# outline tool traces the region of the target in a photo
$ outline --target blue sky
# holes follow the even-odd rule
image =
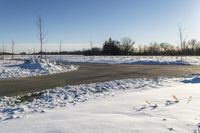
[[[59,40],[62,40],[64,50],[69,50],[80,49],[89,47],[90,40],[94,41],[94,45],[100,46],[104,41],[110,37],[119,40],[124,36],[128,36],[135,40],[137,44],[147,44],[151,42],[169,42],[175,44],[178,42],[178,24],[182,24],[184,28],[184,34],[187,39],[195,38],[200,40],[200,0],[0,0],[0,40],[9,50],[10,44],[10,40],[15,40],[16,44],[20,46],[20,50],[37,49],[39,45],[36,35],[37,32],[36,21],[37,16],[41,15],[45,23],[45,28],[47,32],[48,43],[44,46],[49,50],[54,50],[58,49]]]

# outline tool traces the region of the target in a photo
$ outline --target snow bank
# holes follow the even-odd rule
[[[61,55],[63,56],[57,55],[48,55],[47,58],[51,60],[59,60],[69,62],[89,63],[96,63],[115,64],[148,64],[172,65],[200,65],[200,57],[198,56],[184,56],[182,61],[180,56],[175,57],[177,56],[90,56],[72,55]]]
[[[54,62],[49,62],[48,60],[44,60],[34,59],[33,58],[29,60],[26,60],[26,62],[18,60],[0,60],[0,79],[9,79],[23,77],[39,76],[44,75],[52,74],[77,70],[78,68],[77,66],[69,65],[65,66],[61,64],[57,64]]]
[[[52,89],[44,91],[41,96],[31,102],[17,103],[16,105],[17,97],[6,97],[2,98],[0,103],[1,107],[1,118],[0,127],[2,132],[10,133],[14,132],[19,133],[48,133],[86,133],[90,132],[94,133],[98,133],[102,132],[107,133],[151,133],[149,132],[158,133],[164,132],[189,133],[198,133],[198,124],[200,121],[199,114],[200,110],[199,106],[200,96],[199,98],[200,88],[199,90],[200,83],[192,82],[194,78],[196,82],[200,75],[194,75],[186,78],[171,78],[173,79],[162,78],[147,80],[148,79],[126,80],[121,80],[77,86],[67,86],[63,88]],[[66,108],[59,108],[58,107],[68,106]],[[72,106],[77,103],[82,103],[75,106]],[[56,109],[50,110],[49,108],[58,108]],[[24,115],[25,117],[17,119]],[[42,112],[40,113],[34,113],[31,112]],[[11,118],[13,120],[6,121]],[[89,101],[83,102],[89,99]]]
[[[74,104],[86,101],[89,99],[93,99],[95,98],[113,94],[113,92],[118,91],[122,91],[130,89],[136,90],[140,90],[154,87],[168,83],[170,81],[163,80],[166,78],[159,78],[157,79],[135,79],[119,80],[101,83],[85,84],[73,86],[66,86],[63,88],[58,88],[46,90],[39,92],[31,94],[32,93],[25,95],[21,96],[9,97],[1,97],[0,100],[0,121],[3,121],[9,119],[17,118],[22,117],[20,116],[27,113],[38,112],[44,112],[45,109],[60,107],[62,107],[66,106],[70,104]]]

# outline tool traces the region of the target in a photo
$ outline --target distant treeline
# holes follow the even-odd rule
[[[110,38],[106,41],[104,43],[102,48],[97,48],[97,47],[86,50],[83,50],[83,55],[158,55],[173,56],[186,55],[184,56],[191,55],[200,55],[200,42],[194,39],[187,41],[183,41],[183,42],[182,46],[175,46],[168,43],[152,43],[148,45],[140,45],[136,47],[134,47],[135,42],[131,39],[128,37],[126,37],[121,40],[122,41],[113,40]]]
[[[92,55],[139,55],[147,55],[145,56],[152,55],[157,55],[174,56],[185,55],[183,56],[192,55],[200,55],[200,42],[194,39],[187,41],[183,41],[181,46],[175,46],[168,43],[152,43],[148,45],[143,45],[133,46],[135,45],[135,41],[128,37],[126,37],[121,40],[121,41],[114,40],[110,38],[104,42],[102,47],[101,48],[97,47],[91,47],[90,49],[86,49],[77,51],[71,51],[51,52],[44,52],[41,54],[46,55],[44,54],[53,55],[61,55],[59,54],[66,55]],[[40,55],[41,53],[39,52],[37,53],[28,53],[31,54]],[[25,54],[27,53],[23,52],[19,54]],[[3,53],[6,54],[12,54],[10,53]]]

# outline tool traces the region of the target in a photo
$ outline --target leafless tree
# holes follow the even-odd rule
[[[47,42],[46,37],[47,32],[45,31],[44,30],[44,26],[43,19],[39,16],[37,19],[36,23],[38,30],[38,36],[40,43],[40,53],[42,55],[40,55],[42,59],[43,48],[43,44],[45,44]]]
[[[168,51],[172,50],[173,49],[175,48],[171,45],[167,43],[160,43],[161,51],[165,53]]]
[[[143,52],[144,52],[144,47],[142,45],[138,45],[138,50],[140,54]]]
[[[152,55],[153,54],[157,54],[161,51],[161,47],[160,47],[159,43],[155,42],[151,43],[150,42],[149,51]]]
[[[59,50],[60,58],[60,62],[62,57],[62,55],[61,57],[62,45],[62,41],[60,40]]]
[[[91,53],[91,55],[95,54],[93,52],[93,43],[90,39],[90,43]]]
[[[12,39],[12,61],[14,58],[14,47],[15,43]]]
[[[182,59],[182,53],[183,55],[182,51],[183,53],[183,49],[185,49],[185,42],[184,44],[185,40],[183,37],[183,29],[182,25],[179,24],[179,34],[180,46],[181,50],[180,48],[181,54],[181,61]]]
[[[192,50],[192,54],[195,55],[197,50],[200,46],[199,42],[195,39],[191,39],[193,40],[188,41],[188,47]]]
[[[135,40],[134,42],[131,38],[127,37],[123,37],[125,38],[122,38],[121,43],[124,51],[127,55],[133,48],[134,43],[135,45]]]
[[[60,55],[61,54],[62,48],[62,41],[60,39],[59,51]]]
[[[5,53],[4,41],[2,44],[2,58],[4,61],[4,51]]]

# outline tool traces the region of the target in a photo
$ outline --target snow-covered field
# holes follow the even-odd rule
[[[181,57],[179,56],[175,57],[177,56],[90,56],[72,55],[61,55],[63,56],[57,55],[48,55],[47,58],[51,60],[58,60],[70,62],[89,63],[97,63],[116,64],[162,64],[171,65],[175,64],[180,65],[200,65],[200,57],[198,56],[192,56],[194,57],[185,56],[181,61]]]
[[[0,115],[1,119],[0,126],[0,132],[5,133],[81,133],[150,133],[163,133],[168,132],[191,133],[197,132],[198,128],[198,124],[200,121],[200,107],[199,109],[200,101],[200,75],[192,75],[185,78],[169,78],[145,79],[135,79],[120,80],[107,82],[73,86],[66,86],[63,88],[52,89],[43,91],[35,100],[28,102],[22,102],[18,101],[23,97],[4,97],[0,99]]]
[[[66,66],[57,64],[54,62],[50,62],[47,60],[43,60],[39,62],[39,61],[31,58],[29,63],[25,63],[24,61],[16,60],[0,60],[0,80],[3,79],[8,79],[24,77],[38,76],[52,74],[77,70],[78,68],[77,66],[69,65]]]
[[[45,55],[45,59],[46,58],[50,59],[48,60],[64,61],[71,63],[75,62],[76,63],[96,63],[115,64],[164,64],[168,65],[172,64],[176,65],[200,65],[200,56],[183,56],[181,61],[181,56],[92,56],[74,55]],[[15,58],[26,59],[28,59],[36,57],[35,55],[15,55]],[[10,56],[5,57],[10,60],[11,56]]]

